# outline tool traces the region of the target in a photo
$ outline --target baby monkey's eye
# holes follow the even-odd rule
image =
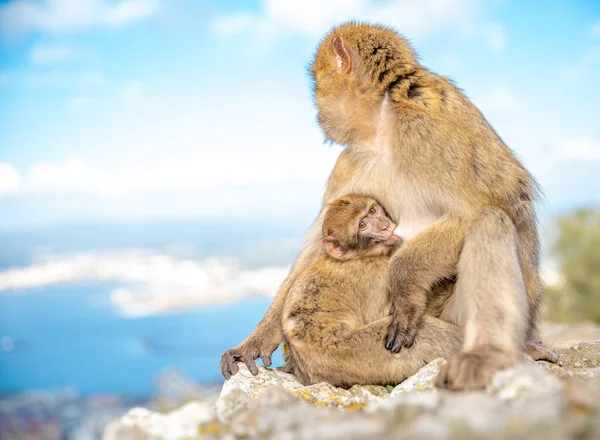
[[[369,212],[371,215],[375,215],[376,211],[376,208],[374,207],[372,207]]]
[[[362,220],[359,224],[359,228],[362,230],[364,230],[366,227],[366,223],[363,221]]]

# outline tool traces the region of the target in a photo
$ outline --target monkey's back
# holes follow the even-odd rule
[[[357,325],[366,324],[387,315],[389,311],[389,305],[386,288],[388,263],[390,258],[385,256],[345,261],[339,261],[322,256],[316,260],[299,275],[287,296],[283,314],[284,334],[289,338],[299,337],[303,339],[313,332],[309,327],[340,319],[350,323],[355,321]],[[295,330],[286,332],[286,328]]]
[[[326,370],[329,362],[337,356],[348,354],[348,349],[342,342],[345,336],[358,328],[388,315],[390,306],[386,286],[389,257],[377,257],[346,261],[338,261],[322,255],[312,263],[298,276],[286,297],[282,318],[284,338],[288,345],[290,357],[288,368],[302,382],[306,384],[313,383],[313,379]]]

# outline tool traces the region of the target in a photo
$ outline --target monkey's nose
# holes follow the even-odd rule
[[[395,223],[391,222],[383,225],[382,231],[384,231],[386,232],[395,230],[397,226]]]

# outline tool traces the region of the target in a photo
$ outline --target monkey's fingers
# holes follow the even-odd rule
[[[411,348],[414,342],[417,330],[416,328],[403,328],[398,324],[393,323],[388,331],[388,341],[385,347],[393,353],[399,353],[402,347]],[[394,331],[394,333],[391,337],[391,331]]]
[[[405,331],[399,328],[398,329],[396,335],[395,341],[392,347],[391,352],[394,353],[399,353],[402,348],[403,347],[407,347],[407,341]]]
[[[231,373],[231,368],[232,364],[235,364],[235,356],[232,350],[227,350],[222,356],[220,363],[220,370],[225,379],[230,379],[231,375],[236,373],[238,371]]]
[[[416,325],[413,327],[408,329],[404,329],[402,337],[403,341],[403,346],[407,348],[411,348],[414,343],[417,331],[417,327]]]
[[[252,356],[247,355],[242,358],[244,363],[245,363],[249,370],[253,375],[257,375],[259,371],[257,366],[256,365]]]
[[[260,357],[265,367],[269,367],[272,365],[271,356],[266,354],[264,354],[260,356]]]
[[[388,330],[385,342],[386,349],[391,350],[392,350],[393,347],[396,339],[396,335],[398,328],[398,323],[394,320],[393,320],[388,329]]]
[[[220,365],[220,371],[226,380],[230,379],[230,375],[228,371],[228,367],[227,367],[222,358]]]
[[[231,376],[237,374],[237,373],[239,370],[239,368],[236,361],[234,359],[229,365],[228,369],[229,373]]]

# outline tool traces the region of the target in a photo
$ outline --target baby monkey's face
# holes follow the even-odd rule
[[[323,249],[329,256],[339,260],[345,260],[370,256],[389,255],[402,240],[394,232],[396,225],[389,217],[377,200],[366,196],[350,194],[328,204],[323,225],[323,236],[322,243]]]
[[[401,239],[393,233],[397,225],[389,217],[385,211],[378,202],[373,201],[366,214],[361,218],[356,225],[358,237],[362,247],[366,247],[374,242],[381,243],[385,245],[395,245]]]

